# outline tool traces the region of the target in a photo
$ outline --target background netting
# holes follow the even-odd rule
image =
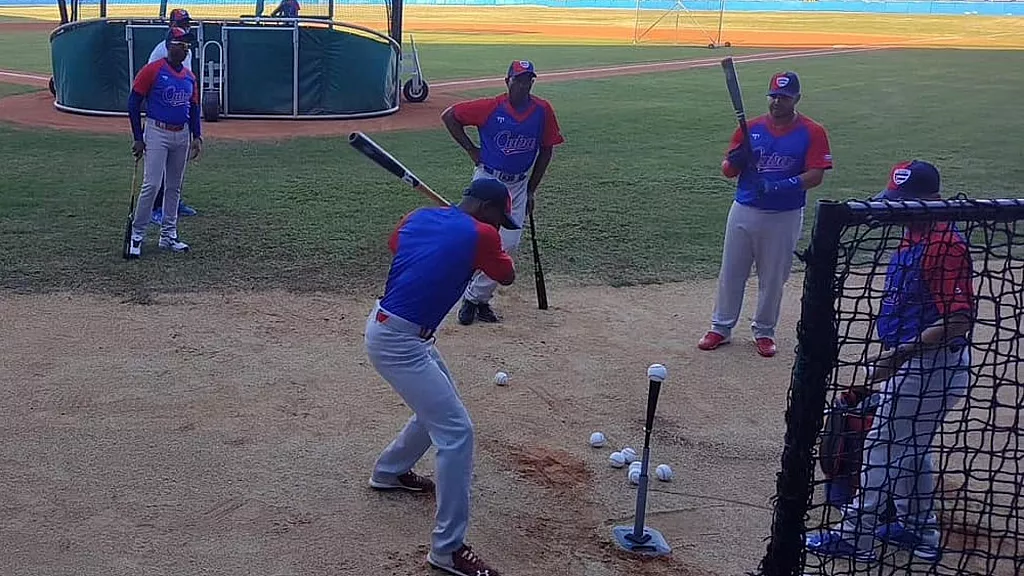
[[[856,202],[820,205],[814,237],[805,256],[807,267],[797,360],[794,367],[782,470],[778,477],[776,507],[768,551],[759,569],[765,575],[930,574],[972,574],[1011,576],[1024,573],[1024,429],[1021,425],[1024,396],[1021,365],[1024,308],[1024,201],[954,201],[902,206]],[[871,396],[863,407],[875,407],[874,420],[890,413],[879,402],[897,406],[895,415],[872,424],[885,427],[881,435],[864,438],[864,447],[873,450],[876,457],[865,460],[858,482],[868,482],[866,473],[884,481],[880,493],[888,504],[879,509],[878,525],[926,517],[935,524],[942,556],[934,563],[879,538],[874,541],[877,564],[822,556],[804,549],[803,536],[839,526],[843,519],[842,499],[830,501],[828,489],[841,483],[824,475],[819,450],[823,426],[840,396],[852,386],[867,385],[865,365],[882,351],[876,332],[888,263],[902,240],[906,224],[947,217],[967,240],[974,269],[969,272],[977,314],[969,346],[970,366],[960,377],[968,386],[943,416],[940,409],[944,398],[957,398],[942,382],[953,382],[954,367],[939,368],[911,360],[889,385],[875,383],[872,390],[890,392]],[[929,445],[926,440],[928,427],[936,429]],[[960,357],[956,350],[945,350],[946,358]]]

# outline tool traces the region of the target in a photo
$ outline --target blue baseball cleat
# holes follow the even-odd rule
[[[152,211],[151,218],[151,223],[155,225],[160,226],[162,223],[163,216],[162,212],[162,208],[156,208]]]
[[[941,550],[936,546],[924,543],[920,536],[897,522],[881,525],[876,531],[876,536],[880,539],[901,549],[910,551],[917,557],[927,561],[935,562],[941,558]]]
[[[877,558],[873,550],[860,550],[846,540],[837,532],[828,531],[822,533],[806,536],[805,543],[807,550],[817,555],[841,558],[849,558],[860,562],[871,563],[877,562]]]
[[[193,208],[180,201],[178,209],[178,216],[193,216],[197,215],[197,211]]]

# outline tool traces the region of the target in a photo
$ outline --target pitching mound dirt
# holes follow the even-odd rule
[[[0,430],[6,535],[0,570],[4,574],[134,575],[145,569],[167,574],[423,574],[435,506],[430,497],[372,492],[366,483],[375,457],[411,414],[367,362],[361,343],[371,298],[263,293],[159,296],[143,305],[100,296],[56,295],[3,296],[0,301],[5,346],[0,347],[0,397],[5,413]],[[740,329],[736,343],[709,354],[694,347],[708,322],[712,283],[607,289],[551,287],[552,310],[538,311],[530,285],[503,292],[496,303],[503,324],[463,327],[450,320],[439,333],[438,346],[451,367],[477,430],[470,544],[505,574],[610,576],[619,574],[734,575],[756,568],[770,524],[769,501],[779,460],[799,285],[794,278],[786,302],[778,357],[761,359]],[[652,439],[652,465],[670,463],[676,476],[669,484],[652,479],[647,523],[662,531],[674,549],[672,558],[643,562],[619,552],[611,538],[612,526],[632,523],[636,494],[623,469],[610,468],[607,455],[627,445],[641,451],[647,392],[646,367],[658,361],[669,367]],[[610,440],[604,449],[590,448],[587,438],[598,429]],[[491,383],[498,369],[511,374],[508,387]],[[434,475],[432,449],[418,471]]]

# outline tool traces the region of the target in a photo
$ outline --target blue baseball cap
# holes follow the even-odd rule
[[[496,203],[503,206],[504,217],[501,226],[507,229],[516,230],[521,229],[520,225],[516,224],[512,217],[512,203],[511,196],[505,184],[494,178],[479,178],[471,182],[469,186],[464,192],[464,196],[472,197],[485,202],[492,203]]]
[[[930,163],[918,159],[897,164],[891,169],[887,187],[872,199],[879,200],[890,200],[937,199],[941,197],[940,185],[941,181],[938,169]]]
[[[511,63],[507,73],[507,78],[513,78],[523,74],[529,74],[536,78],[535,66],[532,62],[525,60],[516,60]]]
[[[794,72],[790,71],[775,73],[770,79],[769,86],[768,96],[775,96],[779,95],[794,98],[800,96],[800,83],[798,75]]]

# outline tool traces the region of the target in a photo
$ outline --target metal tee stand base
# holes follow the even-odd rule
[[[635,526],[618,526],[613,529],[613,534],[618,545],[625,550],[633,553],[652,556],[662,556],[671,553],[671,548],[661,533],[656,529],[644,527],[639,539],[635,535]]]

